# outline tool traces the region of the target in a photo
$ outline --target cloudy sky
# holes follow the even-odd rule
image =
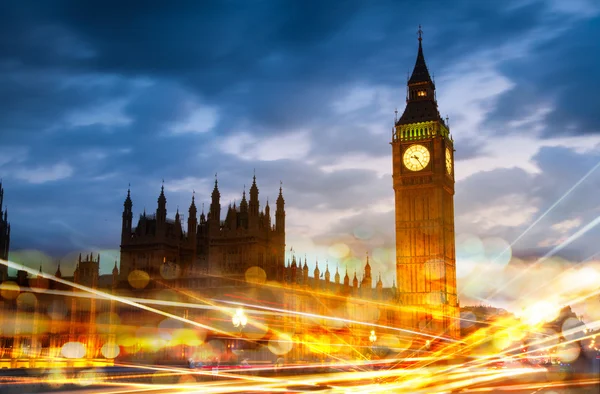
[[[287,243],[301,255],[354,271],[368,251],[388,286],[394,277],[393,208],[390,141],[395,109],[403,111],[406,79],[416,59],[418,25],[422,24],[424,51],[430,72],[435,76],[440,113],[448,116],[457,151],[455,201],[459,282],[465,298],[490,295],[481,289],[468,293],[480,273],[472,266],[486,263],[504,266],[543,258],[576,262],[595,260],[600,232],[594,221],[600,213],[600,117],[597,94],[600,89],[600,7],[595,0],[448,1],[175,1],[89,1],[1,2],[0,9],[0,169],[12,230],[12,258],[37,267],[37,260],[68,259],[81,251],[103,251],[102,271],[107,273],[118,253],[122,204],[130,182],[135,214],[153,210],[164,178],[170,218],[178,207],[186,213],[194,189],[197,201],[208,203],[215,172],[218,176],[224,206],[240,198],[255,169],[262,205],[275,199],[282,180],[287,214]],[[37,250],[45,257],[21,250]],[[56,262],[47,261],[48,271]]]

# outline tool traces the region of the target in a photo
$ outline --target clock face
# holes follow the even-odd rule
[[[430,160],[430,155],[429,151],[425,146],[416,144],[409,147],[405,152],[403,156],[403,160],[404,164],[409,170],[414,171],[419,171],[424,169],[428,164]]]
[[[446,169],[448,174],[451,175],[452,173],[452,157],[451,152],[449,148],[446,148],[445,154],[446,164]]]

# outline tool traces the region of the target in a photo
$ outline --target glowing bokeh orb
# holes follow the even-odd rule
[[[149,274],[144,271],[140,270],[135,270],[131,272],[130,272],[128,276],[128,281],[131,286],[136,289],[141,289],[145,288],[148,284],[150,280]]]
[[[354,229],[353,233],[356,238],[363,240],[367,240],[373,237],[374,232],[372,228],[369,226],[359,226]]]
[[[53,389],[57,389],[63,386],[67,381],[67,377],[64,372],[58,369],[54,369],[49,371],[45,378],[45,384],[49,386],[49,387]]]
[[[342,243],[337,243],[329,247],[328,251],[330,255],[331,256],[337,259],[342,259],[346,257],[349,253],[350,249],[346,244]]]
[[[120,349],[118,345],[114,343],[106,343],[102,346],[101,351],[101,353],[104,357],[108,359],[112,359],[116,358],[119,354],[120,353]]]
[[[258,284],[263,285],[266,281],[266,272],[261,268],[257,266],[253,266],[253,267],[248,268],[245,273],[245,276],[246,282],[254,284]]]
[[[456,274],[458,278],[468,276],[474,269],[477,265],[483,263],[485,259],[485,256],[483,242],[476,236],[469,234],[460,234],[456,236]]]
[[[116,313],[104,312],[99,314],[96,318],[96,327],[99,332],[105,334],[111,332],[111,327],[116,331],[121,324],[121,319]]]
[[[293,341],[291,336],[287,334],[280,334],[275,337],[269,340],[268,347],[271,352],[276,355],[282,355],[286,354],[292,350],[293,346]]]
[[[65,303],[62,299],[55,299],[49,304],[47,309],[47,313],[52,320],[60,320],[64,318],[68,313],[68,309]]]
[[[31,308],[35,307],[37,300],[36,296],[32,293],[28,292],[24,293],[21,293],[17,298],[17,305],[22,308],[23,307],[31,307]]]
[[[559,346],[556,352],[556,355],[561,362],[570,363],[574,361],[579,357],[580,353],[580,346],[576,343],[567,343]]]
[[[503,331],[498,331],[493,334],[493,336],[492,343],[495,349],[499,351],[502,350],[507,349],[512,343],[512,339],[510,335],[506,330],[501,330]]]
[[[492,238],[487,238],[482,241],[484,251],[485,255],[487,261],[494,264],[496,266],[503,267],[507,265],[510,261],[512,257],[512,251],[511,247],[509,243],[503,239],[498,237],[490,237]]]
[[[572,317],[568,317],[563,323],[561,328],[563,336],[569,341],[574,340],[578,340],[585,336],[584,329],[586,328],[584,323],[577,319]]]
[[[12,281],[5,281],[0,284],[0,295],[5,299],[14,299],[19,296],[20,289],[19,285],[16,283]]]
[[[559,312],[559,308],[555,304],[548,301],[540,301],[527,308],[526,308],[522,317],[525,323],[531,326],[535,326],[540,324],[544,322],[548,322],[553,320],[557,317]]]
[[[166,318],[159,323],[158,328],[159,336],[163,339],[167,341],[171,340],[173,337],[174,331],[184,328],[184,323],[179,320],[171,318]]]
[[[61,355],[66,358],[72,359],[76,359],[83,358],[86,353],[86,346],[79,342],[67,342],[62,346],[61,351]]]

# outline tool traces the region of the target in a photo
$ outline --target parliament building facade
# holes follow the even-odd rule
[[[209,211],[198,213],[193,194],[185,223],[177,209],[173,219],[167,217],[167,199],[162,186],[155,213],[140,213],[135,224],[131,191],[127,190],[122,217],[120,264],[116,261],[111,274],[100,275],[100,255],[80,255],[73,277],[63,277],[60,265],[54,275],[22,271],[3,288],[0,308],[13,323],[0,328],[0,362],[9,362],[11,366],[39,365],[45,360],[66,357],[68,365],[89,360],[122,358],[164,360],[203,359],[244,355],[260,360],[279,353],[292,361],[323,359],[332,355],[354,358],[371,357],[385,350],[422,349],[433,338],[459,338],[454,239],[454,148],[448,125],[440,116],[435,95],[435,85],[429,75],[419,35],[417,62],[407,85],[406,109],[392,129],[393,185],[395,198],[396,276],[392,288],[384,288],[381,277],[372,273],[368,255],[361,272],[342,276],[339,269],[315,262],[313,272],[309,272],[307,259],[286,251],[285,226],[285,203],[281,186],[273,213],[268,201],[262,210],[255,176],[247,199],[245,189],[239,204],[230,205],[222,219],[219,185],[215,178]],[[9,229],[5,213],[0,219],[0,257],[7,258]],[[233,313],[242,306],[248,316],[248,325],[239,329],[232,324]],[[74,362],[63,353],[66,345],[74,349],[83,346]],[[52,293],[33,296],[26,288],[53,289]],[[377,327],[378,351],[374,351],[373,327]],[[291,343],[290,349],[280,349],[282,343]],[[176,338],[175,331],[188,333]],[[0,208],[3,193],[0,186]]]

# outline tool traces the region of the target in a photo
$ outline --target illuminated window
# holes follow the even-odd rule
[[[425,97],[427,95],[426,92],[427,91],[418,91],[418,96],[423,97]]]

